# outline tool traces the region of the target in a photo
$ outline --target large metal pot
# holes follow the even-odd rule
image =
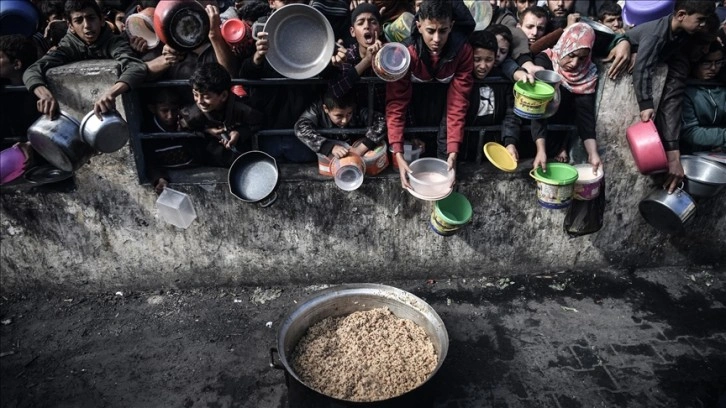
[[[350,284],[332,287],[316,293],[302,302],[282,323],[279,329],[276,348],[271,349],[271,366],[285,370],[291,407],[372,407],[393,407],[426,406],[431,400],[425,385],[441,367],[447,355],[449,340],[445,325],[434,309],[420,298],[410,293],[394,287],[376,284]],[[383,401],[367,403],[345,401],[320,394],[307,386],[293,369],[290,359],[296,346],[309,327],[326,318],[333,316],[342,316],[358,311],[362,311],[385,307],[398,317],[412,321],[423,329],[432,341],[438,360],[436,367],[421,386],[402,395]],[[279,354],[279,365],[274,359],[274,353]]]
[[[267,60],[274,69],[283,76],[294,79],[306,79],[316,76],[326,68],[335,50],[335,40],[332,28],[325,16],[313,7],[303,4],[294,3],[282,7],[273,13],[267,20],[264,26],[264,31],[268,33],[269,49],[266,55]]]
[[[681,163],[683,167],[685,175],[684,182],[684,190],[693,196],[700,198],[712,197],[718,194],[726,185],[726,166],[717,163],[698,156],[685,155],[681,157]]]
[[[228,183],[230,191],[234,196],[243,201],[251,203],[259,203],[261,207],[266,207],[272,204],[277,198],[277,194],[275,190],[278,182],[279,174],[275,159],[271,156],[261,151],[249,151],[239,156],[234,162],[230,168],[228,174]]]
[[[121,149],[127,142],[129,138],[128,126],[126,122],[117,111],[108,112],[101,114],[102,120],[96,116],[94,111],[90,111],[82,120],[80,126],[80,132],[85,142],[100,152],[105,153],[112,153]]]
[[[61,111],[57,119],[51,121],[46,114],[37,119],[27,130],[28,139],[35,151],[60,170],[68,172],[76,170],[89,161],[94,153],[93,149],[83,141],[79,131],[79,122],[65,112]]]
[[[198,2],[194,0],[166,0],[158,2],[154,12],[154,31],[162,42],[177,50],[184,51],[190,51],[200,46],[207,40],[210,27],[209,18],[203,6]]]
[[[671,234],[683,232],[685,224],[692,218],[696,210],[696,204],[693,198],[679,187],[673,194],[668,194],[667,190],[659,188],[647,195],[639,204],[639,209],[641,214],[651,226],[663,232]]]

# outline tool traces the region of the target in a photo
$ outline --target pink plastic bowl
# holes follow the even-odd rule
[[[8,183],[22,175],[25,169],[26,156],[18,146],[13,146],[0,152],[0,185]]]
[[[634,161],[640,173],[646,175],[664,172],[667,170],[667,157],[659,135],[655,126],[651,120],[647,122],[639,122],[630,126],[626,131],[627,138]]]

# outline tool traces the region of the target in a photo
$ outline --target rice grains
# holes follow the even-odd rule
[[[292,367],[305,384],[323,394],[339,399],[362,402],[385,400],[400,395],[421,385],[436,368],[437,359],[432,342],[422,328],[409,320],[397,318],[387,307],[355,312],[345,316],[327,318],[310,327],[305,335],[301,338],[292,355]]]

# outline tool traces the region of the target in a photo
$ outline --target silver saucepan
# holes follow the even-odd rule
[[[94,153],[93,149],[83,141],[79,131],[79,122],[62,110],[57,118],[53,121],[46,115],[42,115],[27,130],[28,139],[34,149],[38,153],[54,166],[59,169],[68,172],[76,170],[89,161]]]
[[[243,201],[253,203],[259,203],[260,206],[266,207],[272,204],[277,198],[277,194],[275,190],[278,184],[279,174],[275,159],[271,156],[261,151],[249,151],[239,156],[234,162],[230,168],[228,174],[228,182],[230,191],[234,196]]]

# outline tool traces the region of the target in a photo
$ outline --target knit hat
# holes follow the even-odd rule
[[[370,3],[361,3],[352,11],[351,16],[351,26],[355,23],[356,18],[363,13],[370,13],[377,19],[380,24],[381,22],[381,17],[380,13],[378,9],[374,4]]]

